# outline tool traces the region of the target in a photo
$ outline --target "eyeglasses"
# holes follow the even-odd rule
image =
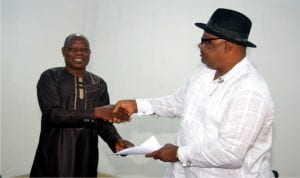
[[[201,44],[206,44],[211,41],[220,39],[222,38],[201,38]]]
[[[89,53],[90,51],[90,49],[88,48],[67,48],[68,52],[73,53],[79,52],[84,53]]]

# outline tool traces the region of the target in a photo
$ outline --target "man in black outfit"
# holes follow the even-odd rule
[[[31,177],[97,177],[98,153],[98,134],[109,145],[110,149],[115,152],[134,145],[130,142],[122,139],[113,125],[100,119],[102,113],[101,106],[109,105],[109,97],[105,80],[85,70],[88,64],[91,52],[87,38],[80,34],[71,34],[66,38],[62,51],[65,61],[65,67],[61,67],[49,69],[42,73],[37,85],[38,102],[42,113],[41,130],[38,146],[30,174]]]

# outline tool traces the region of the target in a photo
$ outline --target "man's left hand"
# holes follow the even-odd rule
[[[178,146],[171,144],[166,144],[165,146],[158,150],[151,153],[146,154],[145,156],[148,157],[152,157],[154,159],[158,159],[164,162],[174,162],[179,161],[177,157],[176,158]]]
[[[133,147],[134,145],[134,144],[126,140],[121,139],[117,141],[115,147],[115,151],[117,152],[122,150],[126,148]]]

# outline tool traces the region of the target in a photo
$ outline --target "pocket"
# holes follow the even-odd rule
[[[101,86],[100,83],[95,83],[97,84],[85,85],[85,88],[87,93],[91,93],[97,91],[97,90],[101,90]]]
[[[87,103],[88,108],[92,108],[105,105],[108,103],[108,97],[107,93],[106,88],[103,84],[97,83],[96,84],[88,85],[86,85],[86,89]]]

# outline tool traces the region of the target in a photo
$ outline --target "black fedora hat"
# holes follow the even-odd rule
[[[233,10],[221,8],[218,8],[212,15],[209,20],[207,24],[201,23],[195,23],[196,26],[203,29],[204,31],[214,35],[221,38],[232,42],[242,46],[255,47],[257,46],[249,41],[248,42],[248,38],[251,28],[251,24],[252,26],[251,20],[243,14],[239,12]]]

